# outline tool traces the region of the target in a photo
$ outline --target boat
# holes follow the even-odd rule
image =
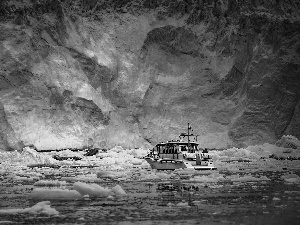
[[[190,134],[191,127],[188,123],[188,133],[182,133],[179,137],[183,137],[181,140],[158,143],[151,151],[145,159],[150,165],[152,169],[163,170],[188,169],[203,170],[216,170],[216,168],[212,159],[208,153],[207,148],[202,151],[198,148],[199,144],[195,141],[190,141],[190,137],[196,135]],[[182,140],[184,137],[188,137],[187,141]]]

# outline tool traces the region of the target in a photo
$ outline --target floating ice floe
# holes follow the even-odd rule
[[[19,209],[1,209],[0,211],[0,215],[3,214],[22,214],[26,213],[33,214],[39,214],[51,216],[60,214],[59,213],[59,212],[50,206],[50,201],[42,201],[33,206],[29,208]]]
[[[91,197],[106,197],[113,194],[111,190],[108,188],[104,188],[96,184],[88,184],[80,182],[76,182],[73,184],[73,188],[83,196],[85,195],[89,195]]]
[[[124,195],[127,193],[118,185],[117,185],[111,189],[107,188],[108,187],[104,188],[96,184],[88,184],[80,182],[77,182],[73,184],[74,189],[79,192],[82,196],[87,195],[88,195],[91,197],[107,197],[111,195]]]
[[[75,200],[82,199],[82,195],[78,192],[76,190],[72,190],[56,188],[51,189],[41,188],[36,188],[30,193],[29,197],[33,199],[48,200],[56,199],[67,200]]]

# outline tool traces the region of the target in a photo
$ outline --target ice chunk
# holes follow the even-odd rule
[[[0,210],[0,214],[19,214],[26,213],[33,214],[37,214],[50,215],[48,216],[54,215],[58,215],[59,213],[59,212],[50,206],[50,201],[42,201],[33,206],[29,208],[21,209],[4,209]]]
[[[73,200],[82,199],[82,197],[80,193],[75,190],[62,189],[56,188],[51,189],[41,188],[35,188],[29,196],[30,198],[35,199],[43,199],[47,200],[56,199],[69,200]]]
[[[102,187],[96,184],[88,184],[81,182],[77,182],[73,184],[74,189],[84,196],[84,195],[88,195],[91,197],[108,197],[114,195],[126,195],[126,192],[120,187],[122,186],[117,185],[111,189]]]
[[[80,193],[82,195],[88,195],[91,197],[101,197],[105,196],[106,197],[113,194],[112,190],[108,189],[109,188],[104,188],[96,184],[88,184],[81,182],[77,182],[73,184],[74,189]]]

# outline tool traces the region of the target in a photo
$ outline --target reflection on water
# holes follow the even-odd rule
[[[300,193],[299,184],[286,184],[280,178],[281,172],[260,172],[259,175],[264,175],[271,179],[270,181],[247,182],[192,183],[182,179],[155,182],[149,181],[145,182],[139,181],[118,182],[110,180],[104,181],[100,185],[111,187],[119,183],[128,195],[111,199],[105,198],[93,198],[77,201],[67,201],[55,200],[51,201],[51,206],[61,213],[57,216],[53,217],[23,214],[17,215],[0,215],[0,221],[12,221],[16,223],[27,224],[141,224],[258,224],[299,224],[300,218]],[[32,182],[26,182],[14,183],[2,177],[0,189],[0,208],[8,207],[17,208],[30,207],[36,203],[26,196],[33,190]]]

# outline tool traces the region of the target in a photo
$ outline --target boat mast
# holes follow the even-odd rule
[[[189,137],[192,136],[196,137],[197,139],[197,136],[200,136],[198,135],[195,135],[189,132],[193,131],[189,123],[188,124],[188,132],[186,133],[181,133],[179,136],[179,138],[184,137],[182,138],[187,137],[188,137],[188,150],[189,152],[190,148],[190,138]]]
[[[190,150],[190,141],[189,137],[192,136],[192,134],[190,135],[189,131],[190,131],[191,127],[188,122],[188,136],[187,134],[188,138],[188,153]]]

